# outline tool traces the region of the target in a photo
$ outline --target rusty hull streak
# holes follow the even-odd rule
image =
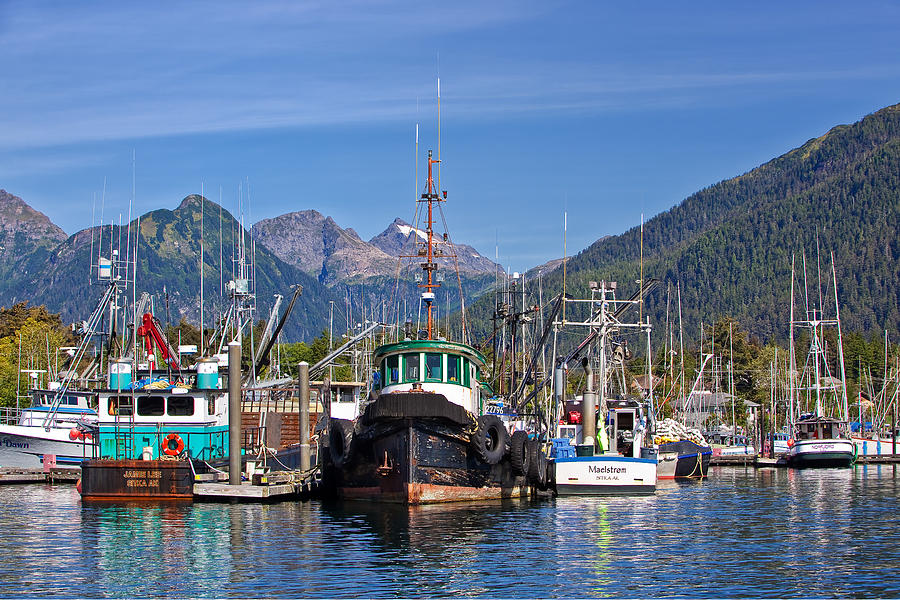
[[[376,500],[384,502],[408,504],[413,505],[439,503],[502,499],[520,497],[528,497],[530,493],[528,486],[516,486],[509,488],[505,488],[497,486],[481,487],[448,486],[422,483],[407,483],[405,491],[390,491],[377,487],[344,487],[340,489],[340,496],[347,500]]]

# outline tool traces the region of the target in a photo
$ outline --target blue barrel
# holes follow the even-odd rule
[[[218,361],[214,359],[205,359],[197,362],[197,389],[220,389],[220,383],[218,369]]]
[[[110,364],[109,373],[109,389],[129,389],[132,382],[132,359],[118,359]]]

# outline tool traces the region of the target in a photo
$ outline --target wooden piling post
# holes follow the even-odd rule
[[[897,411],[896,400],[893,408],[891,424],[892,450],[892,455],[896,455],[897,453],[896,425],[897,415]]]
[[[309,404],[310,400],[309,377],[309,364],[304,361],[299,363],[298,368],[299,398],[300,462],[300,469],[304,471],[310,469],[310,447],[309,424]]]
[[[229,409],[229,485],[241,485],[241,342],[233,341],[228,344],[228,387],[229,399],[228,403]]]

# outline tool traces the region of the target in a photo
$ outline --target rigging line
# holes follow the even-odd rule
[[[204,270],[204,207],[203,205],[204,183],[201,179],[200,210],[200,286],[200,347],[204,348]]]
[[[460,272],[458,255],[449,232],[445,216],[442,209],[441,203],[439,201],[438,209],[447,238],[446,240],[450,247],[452,256],[454,260],[461,306],[462,343],[468,343],[468,337],[465,304]]]

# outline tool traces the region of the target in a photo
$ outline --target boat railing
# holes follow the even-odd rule
[[[108,434],[98,434],[95,428],[92,433],[93,444],[89,444],[91,458],[106,458],[118,460],[127,459],[141,459],[144,453],[144,442],[136,443],[137,435],[145,439],[148,435],[152,438],[149,446],[153,457],[171,456],[173,459],[186,455],[196,460],[217,460],[225,457],[228,449],[227,430],[208,431],[182,430],[171,428],[158,428],[154,433],[124,428],[117,428]],[[171,437],[174,445],[177,448],[179,438],[183,446],[182,451],[171,454],[162,452]],[[102,445],[102,439],[111,440],[111,444]]]
[[[21,421],[22,413],[24,409],[17,407],[0,407],[0,424],[5,425],[18,425]]]
[[[277,388],[246,388],[242,389],[241,412],[246,413],[275,412],[286,413],[299,412],[299,387],[279,387]]]
[[[267,428],[264,424],[259,426],[242,428],[241,435],[241,448],[248,454],[257,454],[266,447],[267,433]]]

